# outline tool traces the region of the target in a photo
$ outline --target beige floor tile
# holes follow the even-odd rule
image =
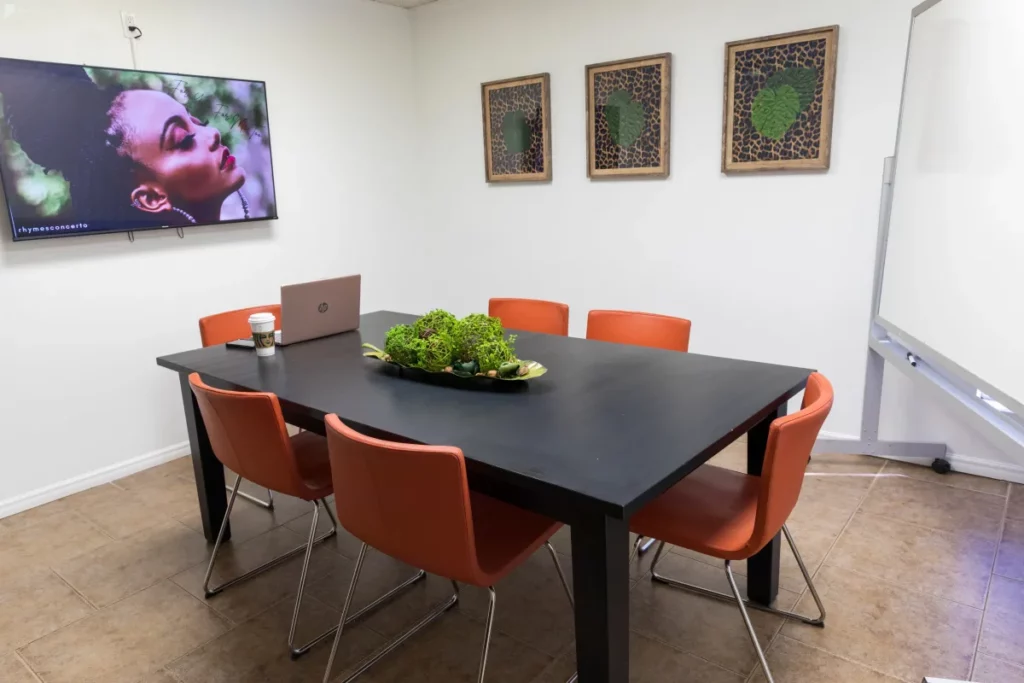
[[[208,560],[211,549],[203,536],[176,521],[169,519],[124,540],[109,544],[54,567],[55,571],[95,605],[102,607],[149,587],[162,580]]]
[[[165,671],[161,670],[162,671],[157,671],[147,675],[135,682],[137,683],[180,683],[178,679],[175,678]]]
[[[1007,512],[1007,516],[1013,519],[1024,520],[1024,484],[1016,484],[1011,484],[1011,488],[1009,498],[1009,504]]]
[[[861,506],[862,511],[946,532],[964,532],[978,535],[991,540],[997,540],[1005,505],[1005,497],[942,485],[903,476],[886,477],[883,473]]]
[[[24,529],[42,521],[67,514],[70,509],[65,500],[61,499],[0,519],[0,531],[7,530],[14,531]]]
[[[0,582],[0,654],[23,646],[64,626],[92,614],[95,610],[83,600],[57,576],[51,570],[39,570],[32,573],[21,573],[4,577]]]
[[[451,582],[436,576],[428,575],[362,620],[361,624],[386,638],[392,638],[419,621],[436,606],[450,598],[453,592]],[[417,570],[374,550],[370,550],[364,563],[351,611],[355,613],[374,600],[416,575]],[[355,562],[342,558],[334,571],[308,585],[309,594],[340,612],[350,584]],[[459,595],[465,597],[466,588]]]
[[[126,538],[165,521],[167,517],[144,503],[135,495],[111,484],[107,484],[68,497],[63,500],[68,507],[92,522],[103,531],[114,538]]]
[[[984,655],[978,654],[971,680],[980,683],[1024,683],[1024,667],[1019,667]]]
[[[484,629],[481,624],[453,609],[375,665],[364,677],[368,683],[476,683]],[[504,683],[531,683],[553,659],[501,633],[493,633],[487,669],[487,679]],[[345,673],[340,673],[336,680],[344,680]]]
[[[1017,581],[999,576],[993,576],[983,627],[978,649],[979,653],[983,653],[1020,666],[1024,666],[1024,582]]]
[[[738,674],[747,675],[753,670],[756,658],[737,606],[728,602],[705,597],[642,578],[630,594],[630,623],[633,630],[641,634],[702,658]],[[668,552],[659,563],[659,573],[713,590],[729,592],[724,570]],[[761,642],[767,645],[782,626],[783,618],[757,611],[751,611],[750,615]],[[781,589],[776,605],[783,609],[791,609],[798,594]],[[745,591],[745,578],[736,577],[741,591]]]
[[[814,579],[828,613],[825,628],[818,628],[796,623],[787,624],[782,631],[784,636],[835,654],[904,681],[917,681],[936,672],[953,679],[965,679],[968,674],[982,611],[961,604],[910,592],[894,585],[831,566],[827,563]],[[813,600],[806,594],[797,607],[801,610],[813,609]]]
[[[320,681],[324,673],[331,646],[331,640],[319,645],[298,660],[292,661],[287,646],[287,640],[293,605],[290,601],[282,601],[269,610],[211,641],[168,666],[169,671],[184,683],[279,683],[307,681]],[[340,668],[354,664],[369,654],[384,641],[381,637],[362,627],[356,626],[344,632],[336,664]],[[315,600],[310,600],[304,607],[296,634],[297,644],[302,644],[336,625],[339,613]]]
[[[47,683],[131,683],[158,670],[164,665],[224,632],[227,627],[223,619],[176,586],[165,581],[32,643],[20,652],[29,664]]]
[[[173,581],[235,623],[247,620],[286,598],[294,598],[297,591],[303,558],[302,552],[282,564],[234,586],[206,600],[202,586],[206,570],[206,564],[200,564],[172,577]],[[219,554],[211,583],[213,587],[305,544],[305,539],[284,528],[278,528],[256,538],[237,545],[232,543],[225,546]],[[325,548],[316,547],[312,553],[307,581],[313,582],[343,565],[347,560]]]
[[[309,523],[311,519],[311,503],[280,494],[274,494],[275,509],[269,510],[241,498],[237,499],[231,515],[231,524],[232,542],[241,543],[261,535],[275,528],[291,522],[308,513],[306,525],[296,524],[293,528],[305,539],[308,535]],[[185,512],[180,507],[174,518],[202,534],[203,530],[198,504],[194,502]],[[249,485],[247,490],[261,498],[266,496],[266,490]],[[192,497],[195,498],[195,485],[190,483]],[[321,511],[321,518],[325,517]]]
[[[159,514],[170,517],[179,518],[185,518],[199,511],[198,495],[195,483],[184,478],[173,476],[167,476],[140,484],[134,485],[128,489],[140,502]],[[113,482],[117,486],[120,482]]]
[[[630,633],[630,683],[741,683],[745,678],[701,659],[674,649],[636,633]],[[576,670],[575,645],[571,643],[533,683],[564,683]]]
[[[826,564],[847,569],[888,581],[915,591],[949,599],[979,608],[983,607],[996,546],[993,542],[964,532],[949,533],[928,529],[889,518],[858,512],[837,543]]]
[[[864,498],[884,463],[881,459],[859,455],[837,454],[817,454],[812,456],[811,460],[807,467],[801,491],[800,502],[806,507],[814,507],[815,509],[832,508],[851,514]]]
[[[191,456],[185,456],[169,462],[164,465],[167,471],[173,476],[178,476],[190,479],[194,481],[194,470]]]
[[[0,681],[7,683],[38,683],[38,679],[34,676],[18,657],[14,653],[6,655],[0,656]]]
[[[522,565],[495,586],[496,596],[495,628],[500,631],[534,648],[552,656],[559,654],[574,638],[574,616],[572,607],[559,580],[550,554],[541,548]],[[468,586],[463,588],[459,610],[482,623],[485,619],[489,601],[486,590]],[[571,559],[560,555],[559,559],[571,588],[572,576]]]
[[[125,490],[134,490],[148,487],[159,484],[164,478],[176,478],[186,473],[183,462],[187,462],[188,458],[180,458],[142,471],[114,481],[114,485]]]
[[[40,567],[58,564],[112,542],[112,539],[76,513],[69,513],[49,516],[37,522],[4,532],[0,544],[0,576],[19,567]]]
[[[944,475],[936,473],[928,466],[891,460],[886,460],[883,475],[897,475],[943,485],[1006,497],[1008,485],[1003,481],[961,473],[953,472]]]
[[[998,557],[994,573],[1013,579],[1024,581],[1024,520],[1008,519],[1005,524],[1002,540],[1000,544]]]
[[[768,664],[775,679],[779,681],[845,683],[899,683],[899,679],[881,674],[859,664],[847,661],[825,651],[810,647],[800,642],[781,635],[773,644],[767,654]],[[751,678],[749,683],[763,683],[767,680],[759,668]]]

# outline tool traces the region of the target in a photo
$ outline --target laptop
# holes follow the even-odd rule
[[[283,346],[355,330],[359,328],[361,284],[361,275],[343,277],[285,286],[281,287],[281,316],[279,337],[276,342]]]

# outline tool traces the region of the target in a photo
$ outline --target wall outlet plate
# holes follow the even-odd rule
[[[133,34],[129,29],[130,26],[138,26],[136,16],[134,12],[122,11],[121,14],[121,20],[123,35],[126,38],[134,38]]]

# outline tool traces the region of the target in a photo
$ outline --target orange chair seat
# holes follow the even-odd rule
[[[290,438],[295,455],[296,463],[304,483],[310,490],[301,492],[300,498],[307,500],[318,500],[333,494],[333,486],[327,441],[325,437],[309,432],[302,432]]]
[[[748,548],[755,531],[755,523],[761,480],[757,477],[705,464],[646,506],[631,519],[631,530],[638,534],[722,559],[738,560],[747,559],[761,548]]]
[[[544,544],[561,528],[562,524],[545,517],[471,490],[470,495],[478,567],[483,573],[476,585],[486,587],[497,583]]]

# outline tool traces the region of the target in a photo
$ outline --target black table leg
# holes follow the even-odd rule
[[[181,373],[180,380],[182,397],[197,488],[200,510],[204,533],[208,541],[215,542],[225,514],[227,504],[223,466],[214,456],[203,419],[188,380],[188,374]],[[230,526],[226,529],[224,540],[230,539],[231,532]]]
[[[777,535],[773,540],[758,553],[747,561],[748,581],[747,592],[750,600],[766,606],[773,603],[778,593],[781,537]],[[763,420],[748,433],[747,450],[747,472],[752,475],[761,475],[770,426],[774,420],[787,414],[787,406],[784,402],[778,409]]]
[[[628,614],[629,582],[628,554],[629,550],[629,530],[627,521],[596,514],[572,525],[571,534],[573,566],[577,665],[580,683],[627,683],[629,676],[629,618]]]

